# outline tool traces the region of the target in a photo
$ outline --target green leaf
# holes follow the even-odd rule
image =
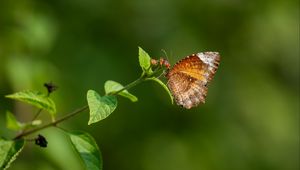
[[[5,96],[8,98],[9,98],[24,102],[32,105],[41,109],[43,109],[49,112],[53,118],[56,114],[56,108],[55,104],[52,99],[47,96],[47,95],[37,91],[25,90],[27,91],[23,91],[8,95]]]
[[[87,93],[87,99],[90,112],[90,116],[88,124],[89,125],[93,123],[95,123],[104,119],[110,115],[115,109],[117,106],[117,100],[115,96],[105,96],[101,97],[97,92],[93,90],[89,90]]]
[[[148,78],[145,80],[151,80],[156,82],[162,86],[167,92],[168,93],[171,100],[172,105],[174,100],[173,99],[173,95],[172,94],[166,85],[167,84],[165,84],[159,79],[155,77],[151,77],[153,78]]]
[[[106,95],[107,94],[116,92],[124,88],[124,86],[117,82],[111,80],[107,80],[109,81],[106,81],[104,86],[105,90]],[[137,97],[128,92],[127,90],[124,90],[118,93],[118,95],[119,95],[129,99],[133,102],[136,102],[138,100]]]
[[[11,112],[7,111],[6,114],[6,126],[8,129],[15,130],[17,131],[22,129],[24,126],[25,125],[21,123],[17,121],[17,120],[13,114]]]
[[[103,164],[101,154],[96,142],[95,141],[92,136],[87,133],[83,132],[75,131],[77,132],[67,132],[69,136],[74,149],[79,155],[85,166],[87,170],[102,170]]]
[[[151,61],[150,61],[151,59],[148,53],[144,51],[140,46],[139,48],[139,63],[145,73],[150,74],[153,72],[151,68]]]
[[[17,156],[21,151],[23,149],[24,143],[25,143],[23,139],[15,141],[9,140],[0,139],[0,168],[1,170],[5,170],[5,169],[9,168],[10,164],[15,160]]]

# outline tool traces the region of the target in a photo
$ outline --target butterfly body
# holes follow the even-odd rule
[[[220,61],[220,56],[218,52],[202,52],[204,53],[199,53],[188,56],[178,62],[167,72],[166,77],[168,81],[167,84],[176,101],[177,105],[183,106],[185,108],[189,109],[198,105],[201,103],[205,103],[205,99],[207,94],[207,87],[208,83],[212,80],[217,69]]]

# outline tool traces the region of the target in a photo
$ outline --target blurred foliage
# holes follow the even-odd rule
[[[299,169],[299,1],[293,0],[251,0],[208,0],[198,1],[164,0],[160,1],[146,0],[141,1],[91,0],[40,1],[36,0],[17,1],[0,0],[0,136],[13,137],[12,132],[5,129],[5,110],[14,110],[19,120],[26,121],[31,119],[36,110],[22,104],[5,99],[4,95],[25,89],[43,90],[43,83],[53,81],[60,87],[52,96],[57,104],[58,116],[86,104],[85,94],[88,89],[96,89],[104,94],[103,84],[107,80],[113,79],[125,85],[138,77],[140,72],[137,55],[137,46],[141,46],[152,56],[164,56],[160,49],[165,49],[169,54],[170,63],[174,63],[184,56],[201,51],[219,51],[221,55],[221,64],[215,78],[210,86],[206,104],[191,110],[185,110],[170,104],[167,93],[155,83],[144,83],[130,90],[139,98],[139,102],[133,103],[121,97],[119,101],[119,107],[111,116],[100,123],[88,126],[88,113],[82,114],[62,125],[75,130],[86,130],[95,137],[103,155],[104,170],[185,170],[262,169],[266,170]],[[69,142],[60,131],[49,129],[41,132],[49,141],[47,150],[28,144],[10,169],[19,170],[78,170],[83,168],[75,154],[71,149]],[[43,113],[42,118],[49,116]]]

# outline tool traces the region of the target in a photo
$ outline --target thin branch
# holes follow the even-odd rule
[[[121,89],[117,91],[109,93],[108,95],[116,95],[121,92],[125,90],[127,90],[135,86],[144,81],[148,78],[154,76],[158,73],[164,69],[161,68],[159,68],[155,70],[149,75],[144,74],[144,71],[143,74],[139,77],[141,78],[139,78],[127,85]]]
[[[43,109],[39,109],[35,115],[32,120],[33,121],[39,116]]]
[[[60,123],[76,115],[81,112],[82,112],[87,109],[88,109],[88,105],[85,106],[74,111],[61,118],[56,120],[56,121],[49,123],[37,128],[24,132],[18,135],[14,138],[14,140],[19,139],[23,137],[31,134],[41,130],[47,128],[51,126],[55,126]]]
[[[131,83],[127,85],[121,89],[117,91],[109,93],[108,95],[116,95],[125,90],[127,90],[135,86],[145,80],[143,79],[145,78],[141,77]]]

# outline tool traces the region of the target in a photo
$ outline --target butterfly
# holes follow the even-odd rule
[[[178,62],[171,68],[167,72],[165,76],[167,79],[167,85],[175,99],[177,105],[181,106],[188,109],[195,107],[201,103],[205,103],[205,99],[207,94],[207,86],[209,82],[213,79],[215,73],[218,68],[220,60],[220,56],[218,52],[202,52],[188,56],[187,56]]]

